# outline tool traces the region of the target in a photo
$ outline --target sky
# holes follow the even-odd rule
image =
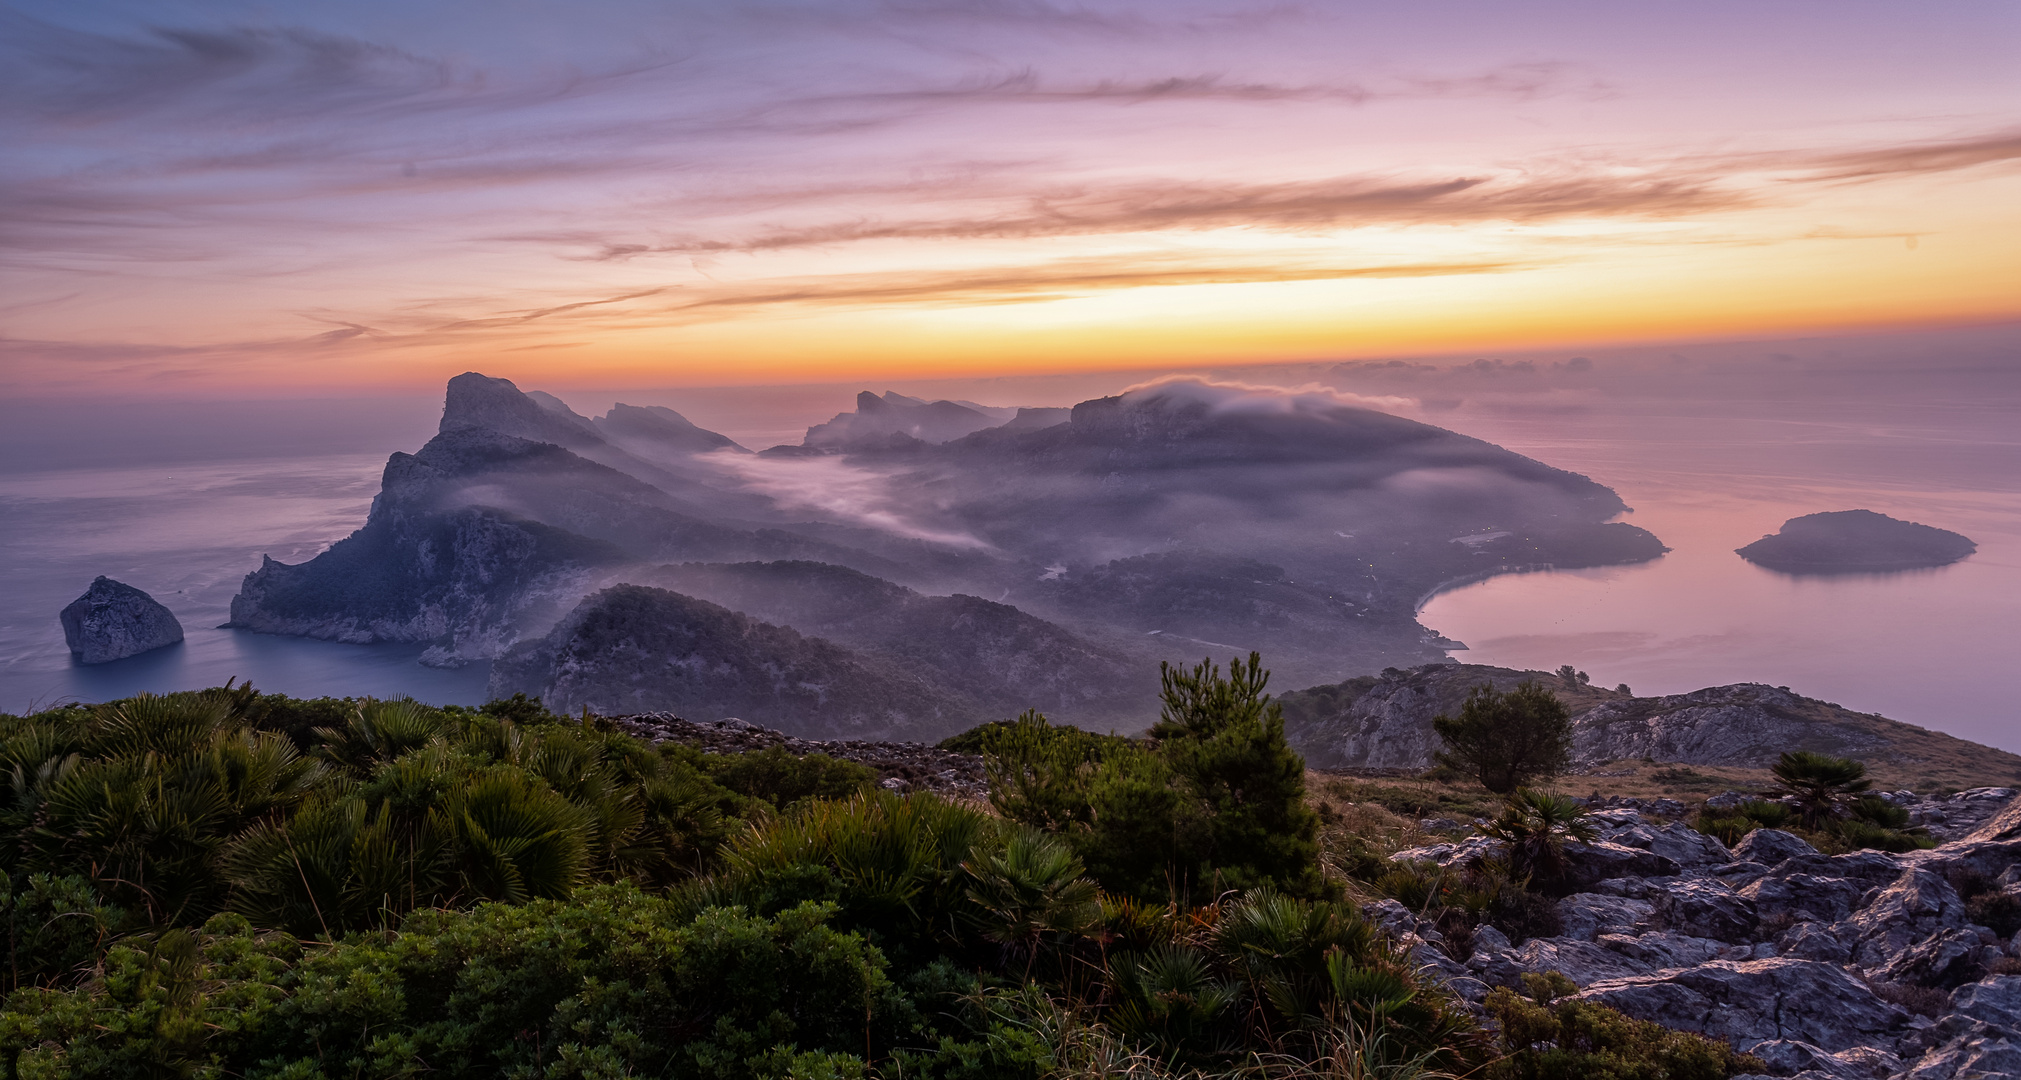
[[[1963,326],[2021,318],[2021,8],[1999,2],[1582,3],[919,2],[236,2],[27,0],[0,7],[0,392],[12,395],[403,392],[473,367],[529,385],[693,386],[1041,374]]]

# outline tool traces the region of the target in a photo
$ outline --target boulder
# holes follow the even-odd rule
[[[1757,861],[1773,868],[1788,858],[1820,855],[1815,847],[1791,833],[1779,829],[1757,828],[1746,834],[1732,850],[1733,859]]]
[[[1956,1012],[1988,1024],[2021,1030],[2021,975],[1995,975],[1958,988],[1953,994],[1953,1007]]]
[[[2021,840],[2021,800],[2011,800],[1994,816],[1962,839],[1967,842],[1977,842]]]
[[[81,664],[111,662],[183,641],[183,629],[171,611],[143,591],[101,575],[95,579],[85,593],[61,611],[60,618],[69,650]]]
[[[1631,877],[1604,879],[1591,885],[1591,891],[1600,894],[1638,899],[1646,899],[1675,879],[1658,879],[1654,881],[1647,879]]]
[[[1468,967],[1488,984],[1521,987],[1521,974],[1556,971],[1583,987],[1597,982],[1648,973],[1653,967],[1593,943],[1560,939],[1534,939],[1507,951],[1489,954],[1477,953],[1468,961]]]
[[[1829,926],[1813,921],[1804,921],[1790,927],[1775,942],[1779,955],[1838,964],[1847,963],[1851,957],[1850,947],[1836,935]]]
[[[1658,931],[1637,936],[1624,934],[1605,934],[1597,940],[1603,947],[1657,970],[1691,967],[1718,959],[1726,958],[1729,950],[1740,948],[1706,938],[1694,937],[1667,931]]]
[[[1631,1016],[1727,1039],[1742,1050],[1769,1039],[1798,1039],[1834,1053],[1861,1046],[1891,1048],[1909,1025],[1908,1014],[1835,965],[1784,957],[1744,961],[1713,961],[1695,968],[1596,982],[1577,996],[1614,1007]]]
[[[2021,1077],[2021,1037],[2011,1029],[1976,1023],[1926,1053],[1909,1069],[1898,1075],[1901,1080],[1992,1080],[1996,1078]]]
[[[1682,868],[1691,869],[1723,865],[1732,861],[1734,856],[1718,839],[1676,822],[1655,826],[1639,821],[1635,823],[1602,829],[1600,838],[1608,842],[1647,851],[1670,860]]]
[[[2009,840],[1967,840],[1945,844],[1936,849],[1909,853],[1902,858],[1904,864],[1918,867],[1947,878],[1955,872],[1967,872],[1997,879],[2021,861],[2021,839]]]
[[[1760,920],[1751,901],[1715,879],[1685,878],[1651,895],[1655,917],[1663,927],[1678,933],[1733,943],[1750,941]]]
[[[1849,916],[1859,901],[1872,887],[1852,879],[1801,873],[1785,874],[1777,871],[1742,886],[1737,891],[1753,905],[1758,916],[1764,920],[1812,921],[1834,923]]]
[[[1953,987],[1977,978],[1984,973],[1979,935],[1970,929],[1948,928],[1941,929],[1884,962],[1866,969],[1869,976],[1880,981],[1943,988]]]
[[[1475,928],[1472,935],[1472,944],[1475,954],[1505,952],[1513,948],[1511,941],[1503,932],[1491,925],[1484,924]]]
[[[1502,842],[1483,836],[1471,836],[1456,842],[1443,843],[1398,851],[1392,856],[1393,860],[1434,864],[1442,868],[1469,865],[1484,859],[1498,857],[1505,853],[1506,847]]]
[[[1796,1040],[1774,1039],[1759,1043],[1748,1051],[1763,1061],[1777,1076],[1818,1076],[1838,1080],[1883,1080],[1899,1067],[1899,1059],[1894,1055],[1862,1048],[1834,1054],[1808,1043]]]
[[[1574,940],[1593,941],[1603,934],[1616,934],[1632,932],[1652,914],[1653,906],[1649,901],[1596,893],[1576,893],[1560,899],[1557,905],[1562,927],[1561,937]]]
[[[1624,877],[1664,877],[1677,875],[1682,869],[1674,860],[1651,851],[1602,840],[1594,843],[1568,842],[1564,850],[1570,879],[1575,883],[1589,885],[1608,879]]]
[[[1864,969],[1879,970],[1940,930],[1962,928],[1965,924],[1964,903],[1946,881],[1922,869],[1909,869],[1860,910],[1835,924],[1834,932],[1851,947],[1852,961]]]

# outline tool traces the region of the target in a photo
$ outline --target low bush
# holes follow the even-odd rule
[[[1486,1075],[1497,1080],[1559,1080],[1570,1077],[1604,1077],[1610,1080],[1721,1080],[1741,1074],[1767,1071],[1759,1058],[1735,1052],[1729,1044],[1632,1018],[1606,1006],[1568,997],[1576,989],[1567,978],[1555,975],[1524,975],[1527,996],[1502,987],[1491,992],[1484,1005],[1498,1025],[1502,1056],[1487,1067]]]

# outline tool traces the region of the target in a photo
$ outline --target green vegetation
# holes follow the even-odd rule
[[[1488,685],[1479,686],[1468,694],[1457,717],[1435,716],[1433,726],[1445,746],[1436,756],[1440,764],[1477,777],[1492,792],[1507,795],[1536,781],[1558,775],[1568,766],[1571,744],[1571,713],[1555,695],[1534,680],[1525,680],[1505,694]]]
[[[1485,1005],[1500,1027],[1504,1044],[1510,1052],[1491,1066],[1486,1074],[1496,1080],[1557,1080],[1569,1077],[1604,1077],[1610,1080],[1717,1080],[1739,1073],[1766,1071],[1761,1060],[1734,1052],[1730,1046],[1666,1028],[1659,1024],[1627,1018],[1614,1010],[1569,998],[1577,987],[1561,975],[1524,975],[1527,997],[1504,987],[1492,991]]]
[[[1778,784],[1792,801],[1806,827],[1817,828],[1825,819],[1840,816],[1845,805],[1871,786],[1864,764],[1851,760],[1808,751],[1786,751],[1770,769]]]
[[[1036,711],[984,731],[972,744],[988,756],[993,806],[1006,819],[1057,834],[1080,856],[1092,877],[1112,892],[1159,902],[1222,894],[1224,890],[1268,887],[1303,896],[1318,896],[1324,889],[1317,864],[1318,817],[1305,800],[1304,762],[1284,741],[1282,712],[1264,691],[1269,675],[1254,652],[1223,677],[1218,666],[1205,661],[1189,670],[1162,666],[1162,716],[1142,742],[1054,727]]]
[[[1527,1065],[1545,1041],[1606,1057],[1618,1075],[1728,1076],[1744,1061],[1693,1035],[1651,1035],[1607,1009],[1531,1003],[1576,1035],[1509,1040],[1542,1024],[1487,1031],[1340,893],[1404,895],[1460,931],[1483,921],[1542,933],[1551,908],[1505,866],[1434,875],[1361,849],[1354,881],[1322,874],[1315,815],[1256,657],[1221,672],[1210,664],[1164,672],[1164,717],[1145,740],[1090,735],[1031,714],[962,736],[989,754],[993,807],[882,792],[856,764],[774,750],[727,756],[641,742],[593,718],[557,718],[524,696],[472,709],[350,699],[293,700],[233,686],[0,718],[0,899],[10,958],[0,1022],[0,1077],[562,1077],[1029,1078],[1129,1073],[1146,1077],[1547,1075]],[[1571,827],[1547,799],[1505,828],[1532,830],[1534,868]],[[1675,1071],[1704,1060],[1726,1071]]]
[[[1876,795],[1864,794],[1871,785],[1862,762],[1811,752],[1784,752],[1771,770],[1783,797],[1778,801],[1751,800],[1725,811],[1701,810],[1693,826],[1732,845],[1756,828],[1783,829],[1795,833],[1828,855],[1870,848],[1897,853],[1935,846],[1925,830],[1909,828],[1909,812]]]
[[[1482,834],[1506,843],[1511,874],[1553,891],[1572,892],[1556,888],[1564,883],[1569,871],[1564,849],[1567,840],[1593,842],[1599,831],[1584,818],[1584,809],[1567,797],[1519,788],[1496,818],[1479,828]]]

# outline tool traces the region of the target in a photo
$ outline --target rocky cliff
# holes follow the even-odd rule
[[[185,632],[171,611],[143,591],[101,575],[95,579],[85,593],[58,613],[68,647],[80,664],[107,663],[183,641]]]
[[[667,559],[808,556],[849,559],[882,569],[886,561],[780,531],[721,526],[696,515],[693,507],[645,481],[551,443],[539,442],[461,423],[435,437],[416,454],[392,454],[365,526],[305,564],[287,565],[265,558],[232,601],[230,627],[351,642],[431,642],[428,663],[493,658],[530,628],[542,628],[619,566]]]
[[[1554,691],[1573,713],[1575,765],[1589,766],[1608,761],[1643,758],[1689,764],[1765,767],[1786,750],[1812,750],[1889,766],[1892,774],[1913,777],[1936,770],[1948,781],[2005,784],[2021,780],[2021,756],[1760,684],[1738,684],[1661,697],[1641,697],[1566,680],[1555,674],[1475,665],[1437,664],[1395,671],[1282,695],[1288,737],[1314,767],[1428,768],[1440,743],[1430,724],[1434,716],[1455,713],[1471,688],[1485,684],[1505,691],[1524,679],[1535,679]]]

